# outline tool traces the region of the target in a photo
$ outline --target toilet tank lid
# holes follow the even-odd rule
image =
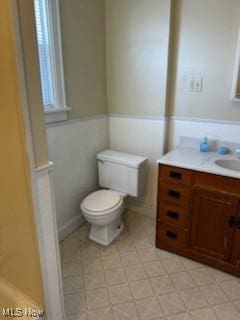
[[[97,159],[99,160],[112,162],[121,164],[125,165],[129,167],[135,168],[139,168],[139,167],[147,162],[147,158],[145,157],[120,152],[108,149],[104,151],[97,154]]]

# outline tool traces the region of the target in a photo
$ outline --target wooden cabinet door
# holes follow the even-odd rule
[[[240,208],[239,206],[237,222],[237,226],[235,230],[233,245],[232,250],[232,258],[231,263],[235,265],[240,269]]]
[[[230,261],[231,257],[234,233],[234,226],[231,227],[231,221],[233,224],[236,219],[238,207],[238,200],[232,197],[219,192],[216,192],[203,189],[195,189],[194,191],[192,211],[193,209],[192,228],[190,241],[190,245],[193,250],[208,257],[214,258],[218,260]]]

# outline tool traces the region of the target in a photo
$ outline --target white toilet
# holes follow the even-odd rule
[[[119,152],[111,150],[105,150],[97,155],[99,182],[100,187],[105,188],[90,194],[81,202],[81,208],[83,215],[87,221],[91,224],[91,228],[89,238],[94,241],[103,245],[108,246],[120,233],[123,230],[124,226],[122,219],[122,215],[125,205],[125,198],[129,195],[135,197],[143,194],[146,182],[145,178],[147,158]]]

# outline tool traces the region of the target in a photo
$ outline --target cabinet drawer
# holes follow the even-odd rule
[[[183,249],[187,247],[188,241],[188,233],[189,232],[184,229],[182,229],[168,225],[160,223],[158,223],[158,231],[157,240],[160,247],[166,246],[167,247],[175,249]]]
[[[191,185],[192,181],[192,171],[190,170],[174,167],[170,166],[160,165],[159,168],[159,179],[168,182],[176,182],[181,184],[190,185]]]
[[[188,208],[181,207],[173,204],[163,202],[158,205],[158,221],[169,224],[184,228],[188,225]]]
[[[223,176],[206,173],[200,172],[196,172],[196,174],[194,180],[194,187],[198,187],[206,189],[210,189],[225,193],[231,194],[233,196],[239,199],[240,197],[240,180],[238,179]]]
[[[167,202],[172,204],[179,205],[183,206],[187,208],[189,207],[190,195],[190,187],[174,184],[159,183],[159,188],[158,192],[159,198],[158,197],[159,204],[163,202]]]

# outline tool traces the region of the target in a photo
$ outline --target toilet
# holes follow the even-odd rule
[[[146,183],[146,168],[147,158],[130,154],[109,150],[105,150],[97,155],[99,186],[103,188],[90,194],[82,201],[81,206],[82,214],[91,226],[89,237],[92,240],[100,244],[107,246],[121,233],[124,227],[124,224],[122,220],[122,214],[124,210],[127,196],[137,197],[143,195]]]

